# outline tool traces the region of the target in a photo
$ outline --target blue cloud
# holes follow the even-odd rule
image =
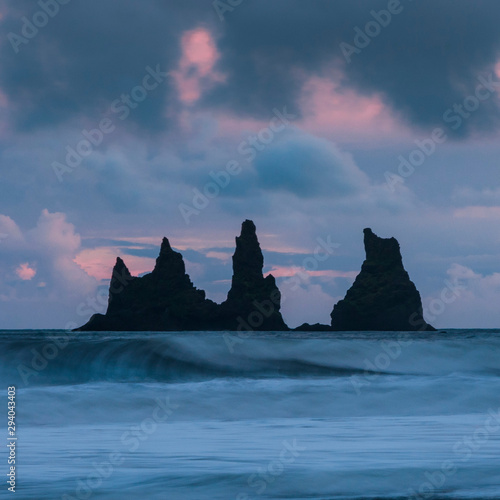
[[[259,180],[260,186],[267,190],[284,190],[303,198],[318,196],[329,196],[337,198],[354,195],[367,188],[369,183],[367,177],[356,165],[350,155],[342,152],[332,143],[323,139],[299,133],[293,133],[271,146],[256,157],[254,164]]]

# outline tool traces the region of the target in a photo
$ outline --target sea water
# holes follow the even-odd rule
[[[317,499],[500,499],[500,331],[452,330],[445,332],[410,334],[394,332],[322,333],[238,333],[224,332],[175,333],[129,332],[71,333],[59,331],[0,331],[0,369],[2,414],[7,415],[7,387],[16,386],[16,494],[7,491],[8,447],[0,455],[3,482],[0,497],[22,499],[192,500]],[[4,439],[8,436],[5,418]]]

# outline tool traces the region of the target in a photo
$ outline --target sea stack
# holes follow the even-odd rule
[[[263,277],[263,257],[257,237],[255,224],[247,219],[242,226],[241,235],[236,238],[236,248],[233,258],[233,270],[232,285],[226,301],[219,305],[206,298],[205,292],[194,287],[185,269],[185,265],[181,254],[172,249],[167,238],[163,238],[160,252],[153,271],[142,277],[133,277],[122,259],[118,257],[112,273],[110,284],[108,308],[106,314],[94,314],[87,323],[76,331],[188,331],[211,330],[288,330],[280,312],[281,295],[272,275]]]
[[[371,229],[367,228],[364,231],[364,242],[366,257],[361,269],[352,286],[347,292],[346,296],[335,305],[331,315],[333,330],[342,331],[361,331],[365,330],[382,331],[435,331],[433,327],[425,322],[423,316],[421,298],[419,293],[403,266],[399,243],[395,238],[383,239],[374,234]]]
[[[245,220],[242,225],[240,237],[236,237],[236,248],[232,259],[233,265],[232,285],[225,302],[220,305],[220,318],[222,329],[235,330],[264,330],[279,331],[288,330],[280,312],[281,302],[281,294],[272,275],[263,276],[263,270],[264,258],[257,237],[255,224],[250,220]]]
[[[160,252],[153,271],[142,277],[132,277],[128,269],[121,258],[117,258],[110,284],[108,309],[105,315],[95,314],[87,324],[78,329],[82,331],[135,331],[139,330],[150,331],[205,330],[217,313],[217,304],[206,298],[204,291],[195,288],[185,270],[185,265],[181,254],[172,249],[167,238],[163,238]]]

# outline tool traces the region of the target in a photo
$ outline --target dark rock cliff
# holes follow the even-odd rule
[[[95,314],[88,323],[76,330],[83,331],[137,331],[228,330],[288,330],[279,312],[281,296],[272,276],[263,277],[263,256],[257,239],[255,224],[247,219],[243,224],[241,234],[236,240],[236,249],[233,259],[233,273],[232,286],[227,299],[223,304],[219,305],[206,298],[204,291],[196,289],[186,272],[182,255],[172,249],[168,240],[164,237],[154,270],[143,277],[132,277],[123,260],[118,257],[114,267],[110,284],[108,309],[105,315]]]
[[[256,233],[256,228],[253,222],[249,220],[245,220],[242,225],[240,237],[236,237],[236,248],[233,258],[233,268],[232,285],[226,301],[220,305],[221,324],[225,329],[234,330],[289,330],[280,314],[281,300],[281,295],[272,274],[264,278],[262,271],[264,260]]]
[[[117,258],[110,285],[109,302],[106,315],[95,314],[80,330],[109,330],[114,331],[141,330],[150,331],[195,330],[206,329],[207,323],[216,315],[217,305],[205,297],[205,292],[195,288],[185,271],[185,267],[181,254],[172,249],[167,238],[164,237],[154,270],[149,274],[139,278],[132,277],[121,258]]]
[[[96,314],[78,331],[121,331],[134,330],[157,331],[208,330],[239,330],[284,331],[289,330],[280,313],[281,295],[273,276],[263,277],[263,255],[257,238],[255,225],[251,220],[243,221],[240,237],[236,237],[236,248],[233,257],[232,285],[225,302],[219,305],[206,298],[204,291],[196,289],[186,272],[182,255],[171,248],[168,240],[164,237],[154,270],[143,277],[132,277],[122,258],[117,258],[110,283],[109,302],[106,315]],[[366,258],[359,274],[343,300],[336,304],[331,315],[333,326],[304,324],[296,330],[307,331],[350,330],[369,330],[414,331],[435,330],[423,320],[420,294],[404,269],[398,242],[394,238],[386,239],[379,238],[369,229],[364,229],[364,239]]]
[[[426,331],[435,330],[432,326],[428,325],[423,318],[421,298],[419,293],[403,266],[399,244],[395,238],[383,239],[374,234],[371,229],[364,229],[364,242],[366,257],[359,274],[343,300],[338,302],[331,313],[332,329],[337,330],[351,330]]]

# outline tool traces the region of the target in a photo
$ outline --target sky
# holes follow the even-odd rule
[[[105,313],[109,280],[116,257],[121,256],[135,276],[151,271],[164,235],[183,256],[192,282],[214,301],[223,302],[230,286],[235,239],[245,218],[254,220],[265,259],[265,274],[273,273],[283,293],[283,318],[292,328],[306,321],[328,323],[333,305],[344,296],[359,271],[364,257],[362,228],[369,227],[381,237],[396,237],[401,245],[404,265],[422,295],[426,320],[438,328],[500,328],[500,37],[498,0],[379,0],[348,2],[321,0],[182,0],[2,0],[0,12],[0,328],[72,328],[85,323],[94,312]]]

